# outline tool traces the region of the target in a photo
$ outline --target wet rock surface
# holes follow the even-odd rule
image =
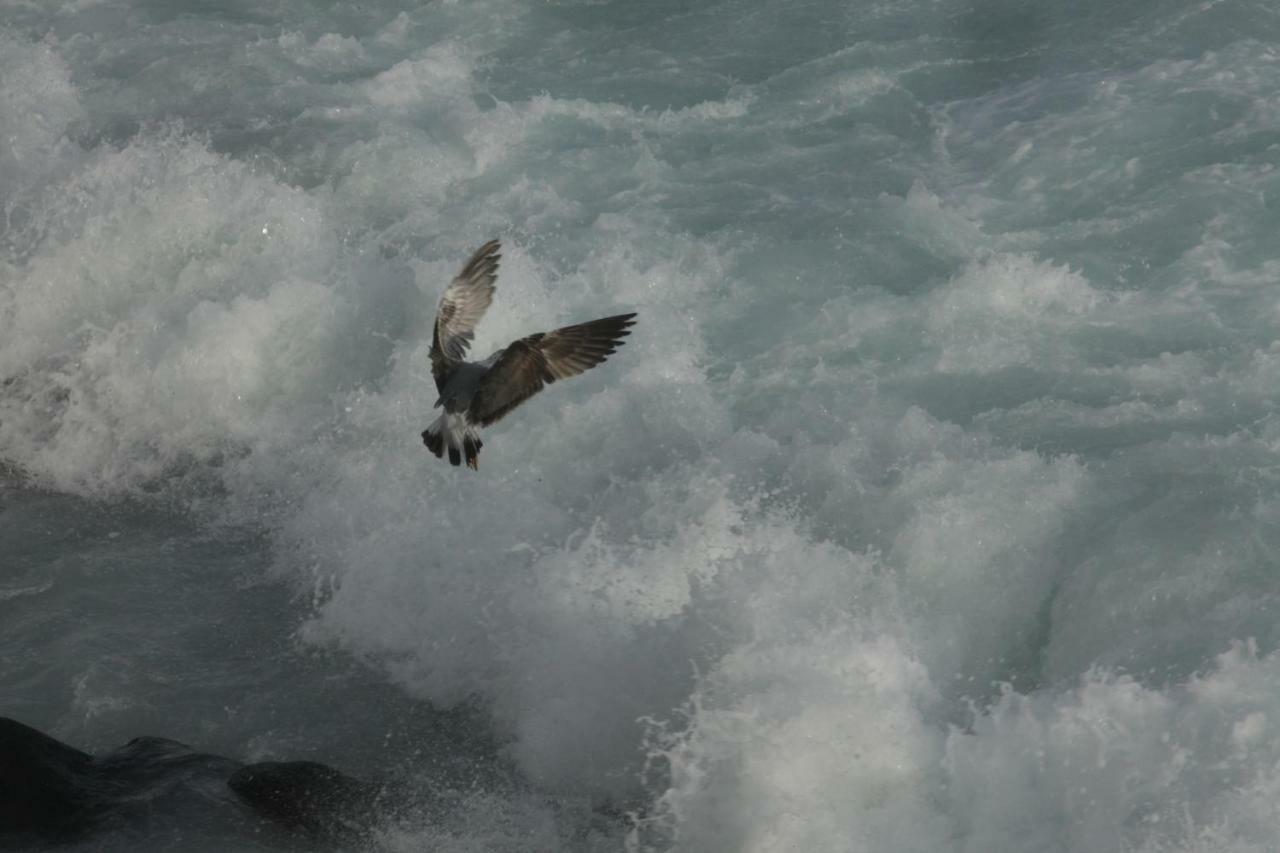
[[[351,843],[367,836],[374,820],[386,812],[388,801],[382,787],[357,780],[321,763],[308,761],[249,764],[194,750],[181,742],[155,737],[139,737],[112,751],[95,757],[12,719],[0,718],[0,847],[7,850],[82,843],[99,835],[162,834],[183,838],[242,836],[273,847]]]

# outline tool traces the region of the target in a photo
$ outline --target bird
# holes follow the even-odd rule
[[[547,385],[580,374],[604,361],[622,344],[637,316],[635,312],[611,316],[519,338],[480,362],[465,361],[476,327],[493,298],[501,253],[500,241],[494,238],[479,248],[445,289],[438,306],[430,355],[433,376],[439,396],[432,408],[443,408],[443,413],[421,433],[424,444],[440,460],[447,451],[451,465],[459,466],[464,458],[468,467],[478,471],[478,456],[483,443],[477,430],[495,423]]]

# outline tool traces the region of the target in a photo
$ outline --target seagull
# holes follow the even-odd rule
[[[430,356],[432,372],[440,396],[433,406],[445,410],[421,435],[426,446],[440,459],[447,448],[450,464],[458,467],[465,456],[467,466],[478,471],[478,453],[483,445],[477,429],[494,423],[550,383],[580,374],[606,360],[623,342],[635,321],[636,313],[616,315],[521,338],[478,362],[465,361],[475,328],[492,301],[500,256],[500,242],[494,239],[479,248],[445,290],[438,307]]]

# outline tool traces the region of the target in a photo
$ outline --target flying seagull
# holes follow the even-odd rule
[[[431,353],[432,371],[439,394],[435,407],[443,407],[444,413],[421,434],[425,445],[440,459],[447,448],[451,464],[458,467],[465,456],[467,466],[478,471],[478,454],[483,444],[476,428],[491,425],[550,383],[582,373],[606,360],[623,342],[634,322],[635,313],[617,315],[523,337],[478,363],[464,360],[474,336],[474,330],[492,300],[500,256],[500,241],[492,239],[477,250],[444,292],[438,307]]]

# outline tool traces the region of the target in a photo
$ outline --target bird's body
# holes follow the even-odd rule
[[[444,388],[439,389],[440,395],[433,407],[443,407],[448,412],[466,411],[475,395],[483,378],[489,371],[504,350],[500,350],[481,362],[460,362],[449,376]]]
[[[479,362],[465,360],[476,326],[492,299],[500,254],[498,241],[490,241],[479,249],[445,290],[438,309],[431,352],[432,370],[439,395],[435,405],[445,412],[422,433],[423,442],[440,459],[447,450],[451,464],[460,465],[464,457],[468,466],[478,470],[478,454],[482,444],[477,429],[495,422],[551,382],[579,374],[604,361],[622,342],[634,320],[634,313],[613,316],[521,338]]]

